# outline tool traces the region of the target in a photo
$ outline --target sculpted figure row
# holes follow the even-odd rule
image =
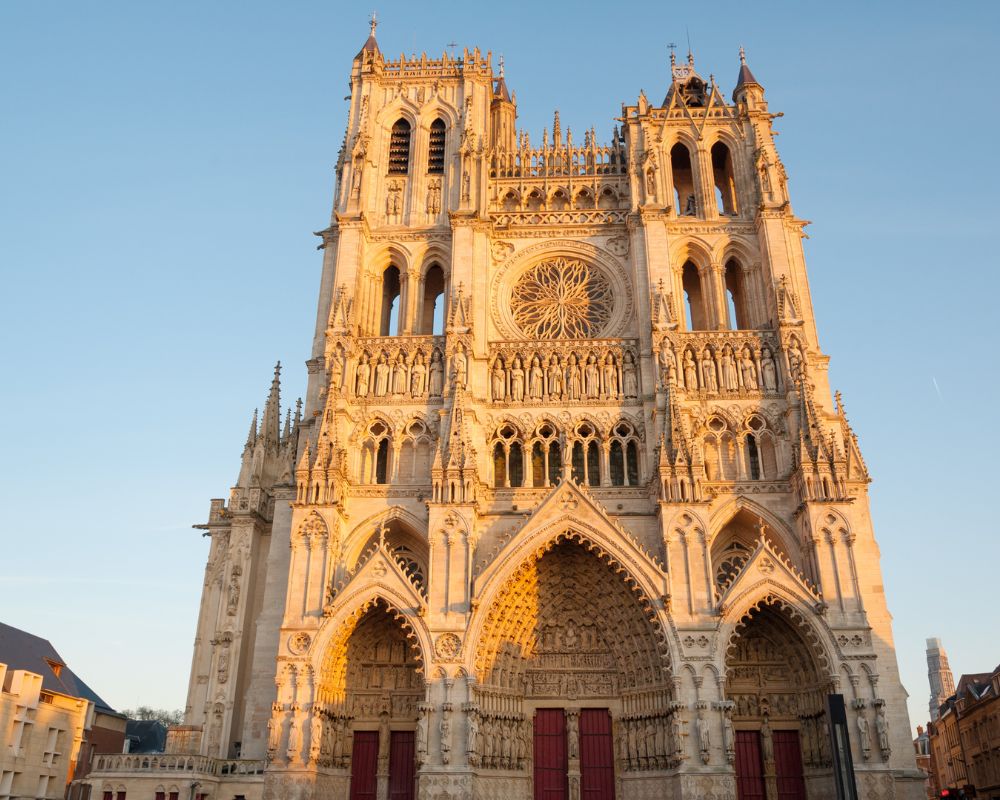
[[[392,361],[384,351],[373,357],[367,352],[362,354],[355,369],[354,391],[357,397],[381,397],[410,398],[441,397],[444,389],[444,367],[441,352],[435,348],[432,352],[428,361],[423,351],[419,349],[409,360],[401,350]]]
[[[686,347],[679,360],[668,345],[660,351],[660,365],[661,379],[665,385],[669,379],[675,385],[691,391],[723,392],[754,391],[777,392],[779,384],[777,365],[771,349],[766,346],[754,351],[748,346],[734,348],[728,344],[724,346],[705,346],[699,353],[692,347]]]
[[[610,352],[599,354],[594,353],[578,355],[575,351],[563,356],[559,354],[522,356],[518,354],[507,358],[498,355],[492,364],[490,378],[491,396],[494,402],[540,402],[556,400],[603,400],[634,399],[638,397],[639,389],[638,374],[634,356],[628,350],[621,358]]]

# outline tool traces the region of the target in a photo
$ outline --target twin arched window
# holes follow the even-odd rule
[[[388,168],[388,175],[407,175],[410,171],[412,126],[406,119],[400,118],[393,124],[390,134]],[[431,123],[428,145],[427,173],[432,174],[444,174],[446,136],[446,124],[443,119],[437,118]]]
[[[670,149],[670,165],[674,191],[674,209],[677,216],[698,216],[702,210],[695,186],[694,163],[691,152],[685,144],[678,142]],[[718,141],[710,149],[710,160],[717,212],[723,216],[735,216],[739,213],[734,162],[731,151],[725,143]]]
[[[693,261],[687,261],[682,268],[682,285],[685,301],[685,319],[687,330],[708,330],[713,328],[713,318],[718,319],[722,327],[734,330],[745,330],[753,328],[750,310],[750,303],[746,286],[746,279],[743,267],[736,259],[732,258],[726,262],[724,272],[724,298],[720,298],[725,305],[717,307],[712,301],[713,293],[708,286],[704,285],[702,272]]]

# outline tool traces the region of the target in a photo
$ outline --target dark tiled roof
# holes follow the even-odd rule
[[[105,712],[117,713],[81,679],[71,670],[49,641],[0,622],[0,663],[6,663],[10,670],[27,670],[42,676],[42,688],[48,691],[91,700],[97,708]],[[56,664],[59,668],[58,676],[49,662]]]
[[[167,728],[160,720],[142,720],[128,719],[126,726],[126,737],[131,743],[129,749],[129,753],[154,753],[163,752],[165,748]]]
[[[505,78],[501,77],[497,80],[493,98],[506,102],[511,102],[511,97],[504,79]]]
[[[374,33],[373,33],[368,37],[360,52],[359,50],[358,57],[365,53],[378,53],[380,52]]]
[[[741,65],[736,86],[747,84],[759,84],[749,68],[746,64],[741,64]]]

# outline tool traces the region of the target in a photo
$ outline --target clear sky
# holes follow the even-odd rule
[[[0,5],[0,362],[4,372],[0,408],[6,426],[0,449],[0,620],[50,639],[75,670],[113,705],[183,707],[208,541],[190,526],[206,520],[210,499],[229,493],[253,408],[264,403],[274,361],[285,362],[284,399],[293,400],[304,388],[321,261],[313,234],[329,222],[336,155],[343,136],[350,62],[368,34],[368,7],[333,0],[174,2],[8,0]],[[984,413],[998,395],[997,257],[1000,4],[904,2],[409,3],[380,1],[378,38],[384,53],[441,52],[449,42],[503,52],[522,123],[537,142],[555,107],[579,136],[593,124],[606,141],[622,102],[634,102],[641,88],[658,103],[668,87],[667,43],[692,44],[698,70],[731,92],[742,44],[775,112],[796,214],[812,221],[806,251],[822,343],[874,479],[873,509],[899,658],[914,725],[928,716],[924,638],[941,636],[956,673],[988,671],[1000,662],[1000,625],[996,599],[1000,538],[995,510],[997,440]]]

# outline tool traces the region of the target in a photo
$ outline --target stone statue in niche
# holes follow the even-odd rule
[[[876,731],[883,760],[888,760],[891,750],[889,735],[889,724],[886,715],[884,704],[879,704],[877,708],[876,723]]]
[[[506,393],[506,375],[502,359],[496,358],[491,375],[491,390],[493,401],[501,402],[505,399]]]
[[[469,764],[474,766],[478,764],[477,747],[480,737],[478,715],[475,709],[469,709],[467,716],[467,746],[466,744],[467,758]]]
[[[871,745],[870,726],[863,708],[858,708],[857,715],[858,739],[863,758],[867,760],[870,754]]]
[[[429,182],[427,196],[427,212],[431,215],[436,215],[440,213],[441,207],[441,197],[442,187],[440,179],[434,179]]]
[[[427,753],[427,745],[428,711],[422,705],[419,709],[415,735],[416,760],[418,765],[424,763]]]
[[[596,359],[594,355],[590,355],[587,360],[586,370],[584,375],[586,396],[590,399],[596,399],[600,393],[600,374],[599,369],[596,363]]]
[[[510,381],[510,399],[515,402],[521,402],[524,398],[524,371],[522,368],[520,358],[515,358],[512,365]]]
[[[703,388],[709,391],[717,391],[718,385],[716,375],[716,368],[712,354],[707,347],[702,353],[701,366],[701,370],[702,384]]]
[[[772,355],[770,349],[763,348],[761,358],[761,366],[762,378],[765,390],[770,391],[777,391],[777,377],[776,366]]]
[[[310,753],[310,759],[314,762],[319,760],[323,738],[323,724],[321,716],[318,711],[314,711],[312,715],[310,726],[310,741],[309,745]]]
[[[331,381],[331,388],[334,392],[338,392],[341,388],[343,382],[344,368],[344,355],[342,347],[338,345],[331,355],[330,371]]]
[[[356,367],[356,394],[360,397],[367,397],[369,390],[369,385],[371,374],[371,368],[368,362],[368,355],[364,353]]]
[[[774,750],[772,733],[769,722],[769,717],[765,713],[760,732],[763,759],[765,764],[772,764],[774,761]]]
[[[223,684],[227,682],[229,674],[229,642],[223,642],[220,649],[217,667],[217,677],[218,683]]]
[[[727,390],[734,390],[738,389],[738,377],[736,367],[731,348],[727,346],[723,352],[721,359],[722,387]]]
[[[402,353],[399,353],[394,364],[392,386],[392,393],[397,396],[406,394],[407,390],[407,371],[405,361]]]
[[[732,708],[728,705],[723,711],[723,721],[724,743],[727,759],[731,764],[735,758],[735,732],[732,720]]]
[[[288,740],[286,752],[286,757],[291,761],[296,760],[299,752],[299,728],[293,712],[292,718],[289,724],[288,735]]]
[[[678,709],[672,712],[670,719],[671,733],[671,738],[673,747],[673,751],[676,757],[681,757],[683,752],[683,722],[680,716],[680,710]]]
[[[446,707],[442,709],[442,717],[439,726],[441,754],[442,764],[446,765],[450,763],[451,739],[451,725],[449,717],[449,711]]]
[[[613,354],[608,353],[605,359],[602,369],[605,393],[610,398],[615,398],[619,395],[618,386],[618,371]]]
[[[456,387],[465,388],[468,365],[466,355],[462,346],[458,344],[453,357],[453,376]]]
[[[756,370],[750,349],[745,347],[741,361],[741,367],[743,378],[743,382],[746,389],[751,390],[758,390],[758,384]]]
[[[697,369],[693,354],[691,350],[685,350],[684,373],[684,381],[685,385],[688,390],[698,390],[698,385]]]
[[[414,398],[423,397],[425,390],[426,369],[422,354],[418,354],[411,369],[411,393]]]
[[[626,353],[624,357],[623,370],[623,393],[626,398],[636,398],[638,395],[638,381],[636,368],[631,353]]]
[[[386,214],[390,217],[396,217],[400,215],[401,211],[402,197],[402,185],[397,181],[392,181],[388,187],[386,201]]]
[[[375,396],[381,397],[387,395],[389,388],[390,368],[388,364],[386,354],[382,353],[379,357],[375,369]]]
[[[655,174],[654,170],[651,167],[646,174],[646,189],[647,201],[651,202],[655,202],[656,197]]]
[[[577,759],[579,756],[579,735],[577,718],[574,713],[567,720],[567,750],[569,759]]]
[[[532,400],[542,400],[544,393],[544,376],[540,364],[539,358],[537,356],[532,359],[529,377],[529,393]]]
[[[697,204],[695,196],[693,194],[689,194],[686,200],[684,212],[683,216],[697,216]]]
[[[443,390],[443,371],[441,353],[436,349],[432,355],[431,362],[429,369],[429,393],[431,397],[441,397]]]
[[[228,591],[227,606],[227,612],[229,616],[234,616],[238,608],[241,590],[240,585],[240,577],[242,573],[241,565],[237,564],[232,567]]]
[[[704,709],[699,709],[696,722],[701,759],[705,764],[709,763],[710,758],[711,740],[711,736],[709,724],[705,717]]]
[[[268,733],[267,746],[268,757],[272,758],[277,751],[280,745],[281,729],[281,724],[280,719],[275,715],[279,712],[273,712],[267,723],[267,729]]]
[[[562,367],[556,355],[552,355],[549,360],[548,375],[548,393],[550,399],[560,399],[563,392],[563,378]]]
[[[582,399],[582,373],[575,354],[569,355],[569,362],[567,372],[567,395],[569,400],[577,400]]]

